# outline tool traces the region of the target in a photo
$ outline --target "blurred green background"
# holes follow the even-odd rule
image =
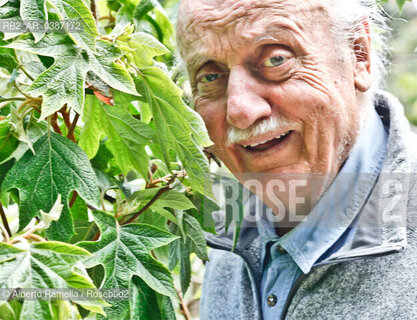
[[[395,1],[391,1],[386,7],[387,12],[391,17],[390,25],[392,29],[391,44],[391,53],[390,58],[391,64],[389,68],[390,73],[387,79],[386,85],[388,90],[399,98],[404,105],[408,119],[415,125],[417,125],[417,54],[416,50],[417,46],[417,10],[412,3],[407,2],[400,15],[398,7],[395,5]]]

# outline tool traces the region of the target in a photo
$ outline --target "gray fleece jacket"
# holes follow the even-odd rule
[[[412,133],[403,112],[403,108],[397,99],[385,92],[380,92],[375,98],[375,107],[389,133],[387,152],[382,169],[369,197],[365,201],[360,212],[359,222],[354,235],[348,243],[335,253],[313,267],[311,271],[298,280],[288,298],[282,319],[402,319],[417,319],[417,135]],[[262,319],[259,297],[261,274],[261,242],[256,228],[243,226],[235,251],[231,252],[233,232],[231,227],[226,234],[222,225],[217,226],[218,235],[206,234],[207,243],[214,249],[210,251],[210,262],[207,263],[201,302],[201,319],[230,320],[245,319],[249,320]]]

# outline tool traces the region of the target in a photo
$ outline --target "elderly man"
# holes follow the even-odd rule
[[[382,71],[381,60],[375,48],[383,49],[379,36],[384,27],[383,20],[373,1],[349,0],[183,0],[180,5],[178,23],[178,38],[181,54],[188,68],[196,109],[204,120],[214,145],[213,153],[222,160],[234,175],[266,204],[279,223],[273,223],[262,210],[255,227],[242,225],[236,248],[232,252],[233,232],[220,227],[216,236],[207,236],[208,243],[212,247],[203,285],[201,319],[417,319],[417,235],[415,231],[417,204],[415,177],[410,174],[416,171],[416,137],[411,133],[400,102],[387,93],[377,90]],[[292,177],[296,177],[301,196],[291,194]],[[250,204],[246,209],[250,211],[260,210]]]

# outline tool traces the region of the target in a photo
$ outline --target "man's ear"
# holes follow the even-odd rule
[[[354,80],[355,86],[359,91],[364,92],[368,90],[371,86],[371,43],[368,20],[364,19],[362,23],[361,30],[357,33],[361,36],[359,36],[355,39],[353,43],[354,56]]]

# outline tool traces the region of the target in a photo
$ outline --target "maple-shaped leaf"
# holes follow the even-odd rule
[[[81,133],[79,143],[80,147],[84,149],[90,158],[94,157],[98,151],[101,139],[106,136],[109,139],[106,145],[114,156],[118,165],[124,174],[127,174],[130,170],[134,169],[144,177],[147,178],[149,162],[145,147],[155,135],[153,129],[141,121],[135,118],[128,112],[127,107],[130,101],[125,101],[121,99],[123,95],[115,91],[114,96],[115,106],[106,105],[93,96],[87,96],[83,116],[84,127]]]
[[[181,98],[181,92],[167,75],[161,69],[154,67],[142,68],[137,78],[135,79],[138,91],[145,97],[151,107],[153,118],[155,122],[157,141],[160,145],[163,153],[165,162],[169,167],[169,151],[173,150],[178,156],[183,163],[193,188],[200,193],[211,193],[210,180],[208,176],[209,171],[208,162],[201,148],[212,144],[209,138],[202,119],[196,112],[184,104]]]
[[[105,276],[102,288],[129,288],[133,287],[132,280],[133,275],[140,277],[149,287],[161,294],[177,299],[177,295],[174,288],[171,275],[165,266],[151,256],[150,250],[166,245],[179,237],[146,224],[130,224],[123,226],[119,226],[115,218],[109,214],[99,211],[93,212],[94,219],[101,232],[101,236],[98,242],[82,242],[77,245],[95,254],[83,261],[84,265],[91,267],[101,264],[104,266]],[[107,315],[109,319],[125,319],[129,308],[129,302],[124,300],[118,300],[110,303],[114,306],[105,309]]]
[[[92,282],[88,277],[84,268],[78,262],[90,254],[87,251],[81,248],[69,244],[58,242],[48,241],[29,244],[26,242],[20,242],[15,245],[0,243],[0,288],[45,289],[93,289],[95,288]],[[19,319],[57,319],[58,315],[56,313],[62,303],[68,303],[68,301],[24,300]],[[108,305],[103,300],[95,299],[81,301],[73,301],[94,312],[99,312],[104,314],[102,307]]]
[[[95,205],[99,203],[100,193],[97,178],[85,153],[72,141],[55,133],[50,132],[46,134],[33,145],[34,153],[29,149],[10,170],[4,179],[2,187],[3,192],[15,188],[19,190],[20,205],[19,228],[23,229],[35,216],[39,216],[41,210],[49,212],[60,194],[63,200],[64,208],[58,221],[53,221],[46,231],[49,239],[67,241],[74,233],[73,223],[68,207],[68,198],[71,191],[76,190],[81,197],[88,203]]]
[[[45,56],[53,57],[55,61],[53,65],[44,72],[33,82],[28,91],[33,95],[39,95],[43,97],[41,118],[44,118],[52,114],[61,109],[64,104],[66,104],[77,112],[81,114],[82,108],[84,104],[84,88],[87,72],[91,71],[111,87],[124,92],[132,94],[137,94],[133,81],[130,75],[124,67],[114,61],[122,56],[123,52],[109,42],[102,40],[97,40],[96,45],[97,53],[85,50],[74,44],[70,37],[63,34],[51,33],[46,35],[42,40],[36,43],[31,35],[24,35],[5,47],[17,49]]]

